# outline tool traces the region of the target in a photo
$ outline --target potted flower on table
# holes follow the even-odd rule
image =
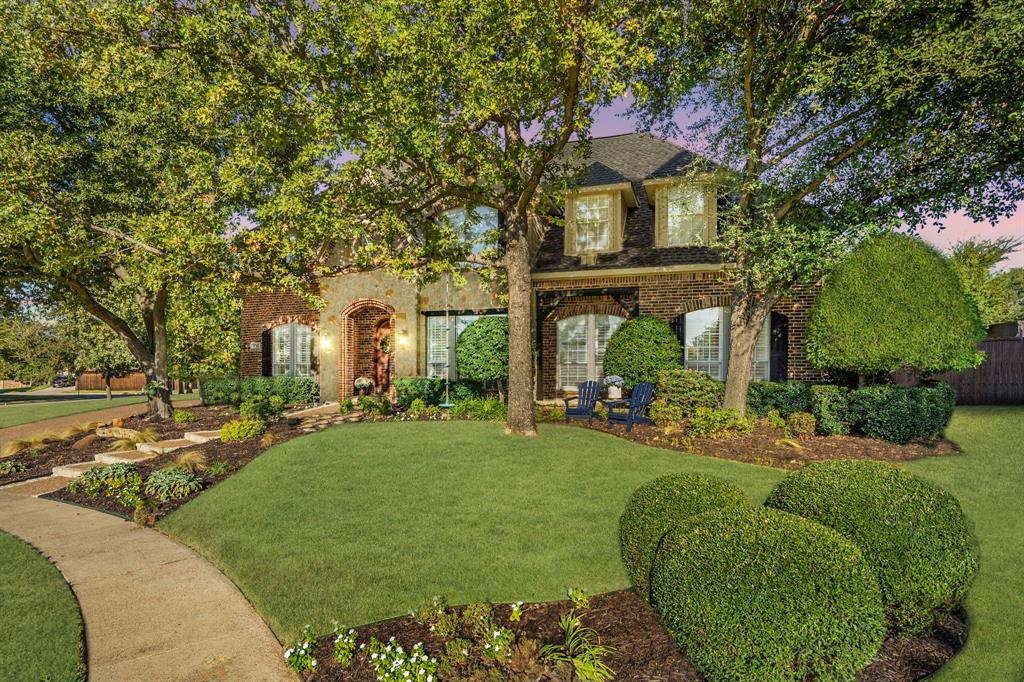
[[[624,384],[624,380],[623,377],[616,375],[609,375],[604,378],[603,382],[607,390],[607,398],[610,400],[618,400],[622,398],[622,388]]]
[[[357,391],[359,396],[365,396],[369,390],[371,390],[374,384],[372,380],[366,377],[359,377],[354,381],[354,385]]]

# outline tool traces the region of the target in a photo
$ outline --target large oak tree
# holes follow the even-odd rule
[[[775,302],[795,288],[812,284],[867,233],[908,225],[915,228],[954,210],[966,210],[972,217],[993,219],[1010,212],[1021,197],[1024,113],[1021,96],[1024,11],[1019,3],[964,0],[720,0],[652,1],[641,14],[648,46],[658,54],[638,88],[638,111],[650,122],[667,122],[683,108],[693,111],[696,133],[707,143],[709,155],[731,171],[721,175],[729,210],[723,211],[718,245],[736,266],[726,405],[744,410],[756,337]]]

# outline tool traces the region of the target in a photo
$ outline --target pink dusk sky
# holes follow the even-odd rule
[[[1013,215],[1004,218],[995,223],[983,222],[975,222],[963,214],[951,214],[946,217],[941,228],[933,227],[920,231],[920,236],[945,251],[954,243],[971,237],[988,238],[997,238],[1003,236],[1012,236],[1024,238],[1024,204],[1018,204],[1017,209]],[[632,132],[637,129],[634,121],[622,115],[626,108],[626,102],[622,103],[599,113],[592,131],[594,136],[605,136]],[[1000,266],[1004,268],[1013,267],[1024,267],[1024,248],[1014,253]],[[680,138],[672,140],[698,151],[699,141]],[[685,135],[687,122],[684,116],[680,116],[675,120]]]

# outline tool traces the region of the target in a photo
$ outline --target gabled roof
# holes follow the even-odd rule
[[[711,171],[714,166],[684,148],[646,132],[639,132],[591,139],[589,155],[581,161],[581,167],[586,169],[579,187],[592,187],[630,182],[638,204],[628,211],[622,251],[598,255],[596,264],[583,266],[579,256],[565,256],[564,251],[564,228],[553,226],[547,230],[535,259],[533,272],[547,272],[656,267],[676,265],[695,265],[708,264],[709,268],[722,262],[716,250],[702,247],[655,248],[654,212],[642,183],[647,180],[685,174],[694,170]],[[572,142],[565,152],[570,154],[577,145]]]

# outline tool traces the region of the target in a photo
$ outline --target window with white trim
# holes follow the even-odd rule
[[[312,330],[309,326],[297,323],[290,323],[277,326],[271,330],[272,376],[310,376],[312,372]]]
[[[458,337],[473,322],[483,317],[490,316],[506,317],[502,314],[481,315],[469,314],[444,316],[445,315],[431,315],[426,317],[426,376],[444,378],[446,366],[450,366],[452,380],[458,378],[455,355],[455,348]]]
[[[729,347],[730,307],[718,307],[698,310],[685,314],[684,366],[688,369],[706,372],[714,379],[725,380],[728,369]],[[770,379],[770,321],[766,320],[756,339],[753,356],[752,380],[766,381]]]
[[[605,250],[609,249],[611,245],[611,236],[613,208],[611,195],[586,195],[574,197],[575,228],[576,232],[576,250],[580,253]]]
[[[614,332],[624,321],[623,317],[607,315],[583,314],[559,320],[557,324],[557,384],[562,390],[576,391],[579,383],[589,380],[600,381],[603,376],[603,362],[608,340]]]
[[[705,216],[704,211],[704,192],[701,187],[682,185],[678,185],[668,188],[666,192],[666,230],[665,234],[666,246],[683,246],[696,245],[702,243],[704,238]]]

